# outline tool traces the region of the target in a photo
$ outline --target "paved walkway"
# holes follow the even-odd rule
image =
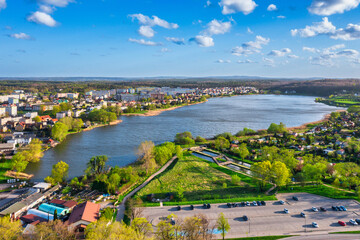
[[[136,193],[144,187],[152,180],[157,176],[166,170],[177,158],[177,156],[175,156],[167,162],[162,168],[148,178],[146,181],[136,188],[131,192],[125,196],[121,203],[117,206],[118,211],[116,219],[116,221],[122,221],[124,217],[125,209],[125,205],[126,201],[130,198]]]

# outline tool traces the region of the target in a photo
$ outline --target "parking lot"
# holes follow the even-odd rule
[[[223,212],[231,225],[231,229],[226,237],[262,236],[273,235],[292,235],[315,234],[323,234],[327,232],[348,231],[360,230],[360,226],[354,226],[349,223],[350,219],[360,218],[360,204],[354,200],[338,200],[305,193],[298,193],[294,194],[278,194],[277,198],[284,201],[285,205],[281,205],[278,201],[267,201],[265,206],[251,206],[230,208],[225,204],[212,204],[210,209],[204,209],[202,205],[196,205],[193,211],[189,206],[183,206],[179,212],[176,207],[153,207],[144,209],[143,214],[150,221],[155,225],[163,218],[172,213],[176,214],[180,218],[190,217],[196,214],[204,214],[215,224],[217,218],[219,213]],[[342,205],[346,207],[348,211],[335,211],[330,208],[334,205]],[[318,208],[323,207],[328,211],[325,212],[321,211],[315,212],[311,209],[313,206]],[[339,220],[346,222],[347,226],[340,226],[338,223]],[[311,222],[316,222],[320,228],[314,228]],[[301,211],[307,214],[305,218],[300,216]],[[242,219],[245,214],[249,219],[247,222]],[[297,196],[299,201],[292,200],[292,196]],[[288,214],[284,213],[284,208],[289,210]]]

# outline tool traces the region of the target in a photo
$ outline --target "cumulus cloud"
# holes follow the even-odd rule
[[[31,36],[25,33],[20,32],[22,33],[17,33],[9,35],[11,37],[16,39],[20,39],[27,40],[31,39]]]
[[[43,12],[37,11],[31,14],[31,15],[27,17],[27,19],[29,22],[33,22],[38,24],[42,24],[50,27],[54,27],[57,26],[57,22],[48,14]]]
[[[160,46],[163,44],[161,43],[151,41],[147,41],[143,39],[137,39],[129,38],[128,41],[130,42],[137,43],[141,45],[148,46]]]
[[[311,5],[308,9],[310,13],[318,15],[327,16],[338,13],[342,14],[346,11],[348,11],[357,7],[359,6],[360,0],[313,0],[312,4]]]
[[[222,22],[215,19],[213,20],[207,24],[207,28],[204,33],[211,36],[211,35],[215,35],[224,34],[230,31],[232,24],[231,26],[231,22]]]
[[[168,29],[176,29],[180,26],[179,25],[175,23],[170,23],[156,16],[154,16],[150,17],[142,14],[132,14],[128,16],[133,20],[131,21],[137,20],[140,25],[141,25],[138,31],[139,34],[146,37],[150,38],[154,36],[155,34],[155,30],[154,32],[153,27],[157,26]]]
[[[215,62],[216,63],[231,63],[231,60],[226,60],[220,59]]]
[[[330,22],[329,21],[327,17],[324,17],[322,22],[316,22],[312,24],[314,25],[308,26],[307,26],[303,29],[295,29],[291,30],[292,37],[298,35],[302,37],[313,37],[322,34],[331,34],[335,33],[336,29],[336,27]]]
[[[256,37],[255,41],[251,41],[244,43],[240,46],[238,46],[232,49],[232,54],[237,56],[248,55],[256,53],[259,53],[263,46],[268,44],[270,40],[269,38],[265,38],[261,36],[256,36]]]
[[[287,16],[280,15],[276,17],[279,19],[285,19],[286,17]]]
[[[236,12],[241,12],[245,15],[247,15],[254,11],[254,10],[257,6],[257,4],[252,0],[221,0],[219,4],[222,8],[222,13],[226,15],[229,14],[238,13]]]
[[[345,49],[336,53],[338,54],[336,55],[340,56],[355,57],[356,57],[360,54],[359,53],[357,50],[351,49]]]
[[[140,26],[139,30],[138,31],[139,34],[146,37],[150,38],[154,36],[155,35],[155,31],[149,26]]]
[[[50,5],[58,7],[65,7],[70,3],[75,1],[73,0],[38,0],[39,3]]]
[[[273,59],[267,58],[264,57],[263,59],[263,63],[264,62],[266,66],[272,66],[273,67],[275,63]]]
[[[273,4],[271,4],[267,7],[267,11],[276,11],[277,10],[277,6]]]
[[[185,41],[184,38],[167,37],[166,37],[165,39],[168,41],[178,45],[185,45]]]
[[[6,0],[0,0],[0,10],[3,9],[5,9],[7,7]]]
[[[252,60],[247,59],[245,60],[238,60],[237,63],[242,64],[247,64],[258,63]]]
[[[317,52],[318,50],[314,48],[308,47],[303,47],[303,51],[307,51],[313,53]]]
[[[212,37],[208,36],[198,35],[195,37],[190,39],[189,41],[192,41],[196,43],[201,47],[210,47],[214,46],[214,42]]]
[[[40,5],[39,9],[42,13],[43,12],[50,14],[54,12],[53,11],[55,10],[55,7],[47,5]]]
[[[269,54],[268,52],[268,56],[281,57],[282,57],[292,52],[291,49],[287,48],[284,48],[280,50],[272,50]]]
[[[292,54],[291,54],[286,57],[293,59],[298,59],[299,57],[299,56]]]
[[[348,24],[346,28],[341,28],[337,29],[328,19],[327,17],[324,17],[322,22],[316,22],[312,24],[314,25],[308,26],[307,26],[303,29],[295,29],[291,30],[292,37],[293,36],[299,35],[301,37],[314,37],[318,35],[326,35],[334,39],[349,40],[353,40],[360,39],[360,25],[352,24],[353,23]]]

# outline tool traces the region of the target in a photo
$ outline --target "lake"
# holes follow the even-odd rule
[[[87,163],[92,156],[99,155],[109,155],[109,166],[124,166],[136,160],[136,148],[142,141],[150,140],[157,144],[167,141],[172,141],[178,132],[190,131],[195,136],[211,137],[224,132],[230,132],[234,134],[245,127],[256,130],[268,128],[269,124],[283,122],[288,127],[298,126],[308,122],[320,120],[327,114],[339,108],[314,102],[315,97],[305,96],[263,95],[246,95],[224,98],[212,98],[206,103],[179,108],[172,111],[166,111],[157,116],[148,117],[138,116],[122,116],[123,123],[113,126],[107,126],[68,136],[66,140],[54,148],[47,151],[39,163],[31,163],[25,172],[35,174],[34,181],[38,181],[51,174],[52,165],[62,160],[69,164],[69,177],[75,177],[83,174]]]

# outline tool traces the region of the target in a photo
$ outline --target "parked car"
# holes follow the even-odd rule
[[[320,207],[320,210],[324,212],[328,211],[323,207]]]
[[[287,215],[289,212],[290,211],[286,208],[284,208],[284,211]]]
[[[177,210],[180,211],[181,210],[181,206],[177,206]]]
[[[211,206],[208,202],[207,207],[208,210],[209,208],[210,210]]]
[[[337,210],[336,206],[332,206],[332,210],[337,211]]]
[[[360,223],[360,219],[355,219],[355,220],[359,225]]]
[[[278,202],[282,205],[286,204],[285,203],[283,200],[281,200]]]
[[[192,205],[190,205],[190,209],[193,210],[194,210],[194,206]]]
[[[227,203],[227,207],[230,208],[233,206],[229,203]]]
[[[244,221],[248,221],[248,217],[245,215],[244,214],[243,219]]]
[[[337,210],[340,211],[344,211],[338,206],[336,206]]]
[[[250,206],[250,204],[247,200],[246,205],[246,206]]]
[[[300,200],[297,198],[299,197],[294,196],[291,198],[296,201]]]
[[[259,201],[257,201],[257,205],[260,206],[263,204]]]
[[[232,203],[233,208],[234,207],[237,207],[239,205],[236,203]]]
[[[207,208],[207,204],[205,203],[203,204],[203,208],[207,209],[205,208]]]
[[[358,224],[354,219],[350,219],[350,221],[349,222],[353,225],[358,225]]]
[[[340,209],[342,209],[342,211],[347,211],[347,208],[343,207],[345,206],[340,206]]]
[[[170,220],[170,224],[172,225],[176,225],[174,224],[176,223],[174,218],[172,217]]]
[[[255,201],[252,202],[253,206],[257,206],[257,202]]]
[[[245,206],[246,205],[245,202],[241,202],[241,206]]]
[[[306,217],[306,214],[303,212],[302,212],[299,214],[303,217]]]
[[[261,204],[265,206],[266,206],[266,202],[265,201],[261,201]]]
[[[312,226],[315,228],[319,228],[319,226],[316,222],[312,222]]]
[[[346,223],[343,221],[338,221],[338,224],[342,226],[346,226]]]
[[[312,207],[312,209],[314,212],[318,212],[318,209],[316,207]]]

